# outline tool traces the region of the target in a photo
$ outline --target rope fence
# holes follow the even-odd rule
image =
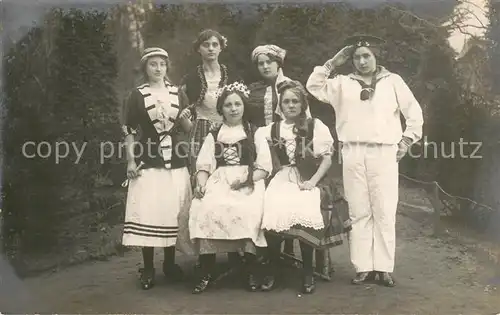
[[[491,207],[466,197],[452,195],[444,190],[437,181],[424,181],[413,178],[402,173],[399,173],[400,176],[411,182],[424,185],[427,193],[427,197],[431,204],[433,209],[433,226],[435,235],[439,235],[441,231],[441,216],[444,210],[447,210],[447,215],[453,215],[459,213],[464,214],[463,210],[467,210],[468,212],[477,214],[482,217],[486,211],[490,215],[498,211]],[[468,207],[463,208],[459,202],[467,202]],[[481,217],[476,218],[480,221]],[[409,204],[412,206],[417,206],[413,204]]]

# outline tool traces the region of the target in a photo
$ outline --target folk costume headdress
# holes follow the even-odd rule
[[[218,89],[216,93],[215,94],[218,99],[225,91],[230,92],[238,91],[240,92],[247,97],[249,96],[250,92],[248,88],[244,83],[240,82],[233,82],[232,84],[226,85]]]
[[[276,57],[283,63],[284,60],[287,52],[286,50],[279,47],[280,46],[272,45],[260,45],[262,46],[258,46],[252,51],[251,58],[254,63],[257,59],[259,55],[264,54],[268,54],[272,55]]]

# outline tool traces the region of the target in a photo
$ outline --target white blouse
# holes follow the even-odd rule
[[[211,132],[209,133],[206,138],[200,150],[196,163],[196,170],[199,171],[203,170],[212,174],[216,169],[217,162],[215,156],[215,140]],[[256,154],[255,169],[262,169],[270,174],[272,171],[272,163],[270,151],[266,138],[261,135],[257,136],[257,131],[254,137],[254,142],[256,149]],[[228,144],[233,144],[241,140],[247,138],[243,126],[244,125],[230,126],[223,124],[218,134],[218,141]],[[233,154],[230,152],[223,152],[226,154]]]
[[[170,117],[176,117],[178,113],[178,109],[171,106],[170,95],[169,88],[159,90],[155,89],[150,89],[152,97],[154,98],[156,106],[154,113],[154,119],[158,119],[161,124],[161,130],[157,130],[160,132],[170,129],[172,123],[169,120]]]
[[[197,117],[200,119],[205,119],[217,123],[222,123],[222,116],[218,114],[216,108],[217,100],[216,93],[219,87],[219,83],[222,77],[218,76],[212,79],[207,79],[207,90],[203,102],[197,108]]]
[[[333,150],[334,141],[327,126],[319,119],[314,118],[313,143],[313,156],[317,158],[325,155],[332,154]],[[285,142],[286,150],[291,164],[295,164],[295,152],[296,144],[295,140],[296,136],[293,132],[293,128],[294,124],[288,124],[283,120],[280,124],[280,136]],[[273,124],[259,128],[256,133],[255,137],[264,138],[271,140],[271,129],[274,124]]]

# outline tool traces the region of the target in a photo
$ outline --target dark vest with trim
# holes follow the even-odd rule
[[[180,137],[180,125],[177,117],[168,119],[175,125],[168,131],[158,133],[154,125],[160,121],[151,119],[148,113],[149,110],[153,110],[155,105],[147,105],[148,97],[152,96],[148,93],[141,92],[140,87],[133,91],[139,109],[138,116],[140,131],[137,141],[139,144],[135,146],[134,153],[136,162],[139,166],[140,161],[145,164],[141,169],[156,168],[160,168],[175,169],[187,166],[187,155],[188,149],[184,139]],[[171,150],[171,158],[165,161],[162,151],[164,150]],[[170,93],[174,100],[178,93],[175,86]],[[172,137],[167,146],[164,141],[167,136]],[[178,102],[170,105],[175,108],[179,107]]]
[[[264,99],[267,89],[270,86],[263,81],[259,81],[249,85],[250,94],[249,96],[248,105],[246,109],[244,109],[248,111],[247,117],[248,115],[250,122],[259,127],[266,126],[265,114],[264,112],[265,108],[265,104]],[[275,93],[274,89],[272,89],[273,95],[273,100],[272,112],[273,122],[281,121],[281,117],[275,113],[276,107],[279,106],[277,102],[278,101],[278,97]]]
[[[217,168],[222,166],[243,165],[251,165],[255,162],[256,156],[252,160],[251,153],[251,144],[247,138],[240,140],[236,143],[230,144],[218,141],[218,135],[221,127],[219,127],[214,130],[211,133],[214,139],[215,149],[215,156],[217,164]],[[239,163],[234,163],[231,159],[224,156],[224,150],[228,149],[233,148],[238,154],[239,159]],[[250,124],[250,131],[254,134],[256,128]]]
[[[181,85],[185,86],[185,91],[189,106],[196,105],[204,99],[207,89],[207,84],[205,76],[203,70],[202,65],[195,66],[195,68],[185,75],[181,81]],[[234,72],[226,66],[220,63],[221,73],[221,79],[219,83],[219,88],[237,81],[241,81],[240,76],[235,72]],[[195,120],[196,112],[193,107],[192,112]]]
[[[318,159],[315,158],[313,154],[314,118],[309,118],[307,122],[308,126],[307,134],[303,135],[296,135],[295,140],[295,163],[292,165],[296,165],[303,180],[309,180],[316,172],[319,166]],[[270,145],[273,160],[273,164],[275,169],[280,166],[288,165],[292,164],[287,154],[285,142],[280,136],[280,128],[281,122],[277,121],[271,127],[271,147]]]

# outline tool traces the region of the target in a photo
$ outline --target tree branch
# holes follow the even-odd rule
[[[475,19],[478,23],[479,21],[480,26],[477,26],[475,27],[482,28],[486,29],[488,26],[483,23],[476,13],[471,10],[467,8],[462,8],[458,10],[460,11],[459,12],[465,15],[472,15]]]
[[[441,25],[437,25],[427,20],[420,17],[409,11],[400,9],[392,5],[386,4],[385,5],[386,7],[390,9],[398,12],[411,17],[429,26],[436,28],[440,28],[442,27]]]

